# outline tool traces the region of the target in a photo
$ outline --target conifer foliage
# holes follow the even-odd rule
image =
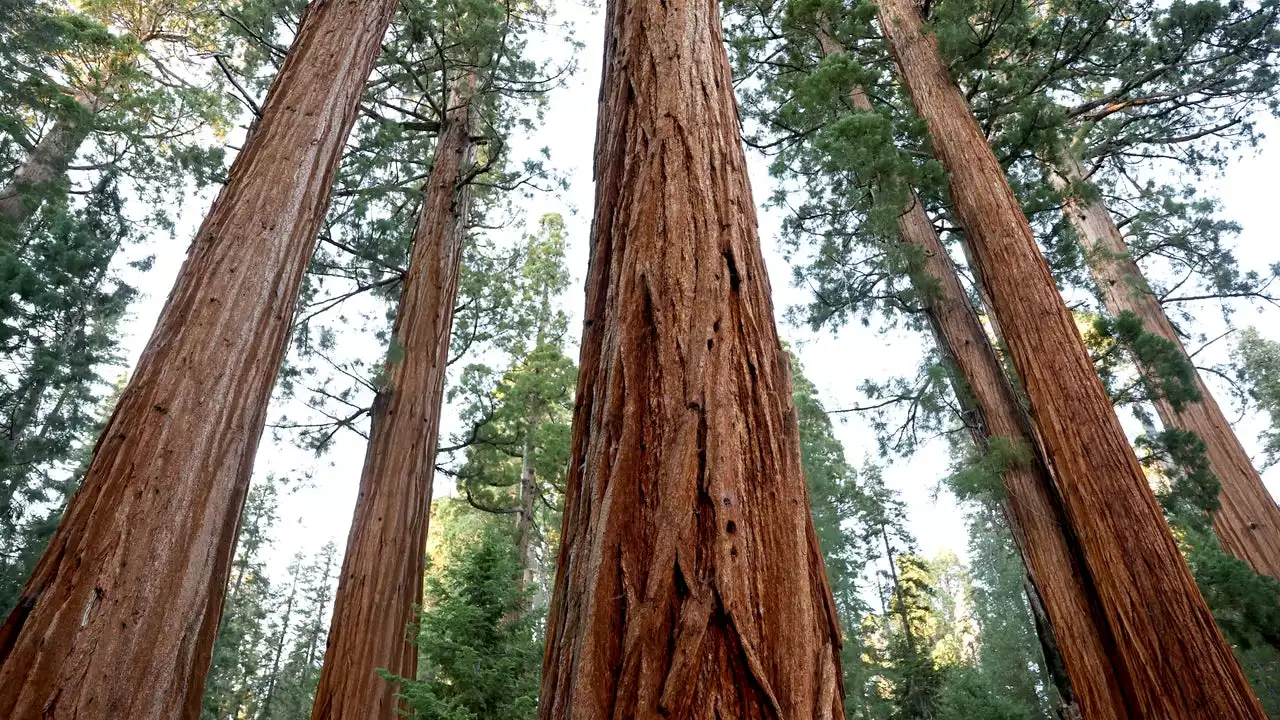
[[[1241,262],[1279,259],[1212,189],[1242,153],[1270,151],[1265,115],[1280,113],[1280,0],[855,0],[608,0],[598,11],[574,0],[0,0],[0,698],[0,716],[18,718],[553,720],[593,717],[899,720],[1205,720],[1280,717],[1280,510],[1264,483],[1280,456],[1280,354],[1274,285],[1280,269]],[[604,39],[600,92],[578,108],[554,104],[578,96],[578,28]],[[595,111],[594,183],[559,157],[590,148],[545,118]],[[153,272],[204,211],[194,192],[213,201],[174,279]],[[795,301],[778,326],[768,269],[789,263]],[[339,496],[355,498],[350,526],[315,521]],[[772,192],[753,196],[748,172],[765,169]],[[586,301],[579,325],[572,297],[581,280]],[[937,523],[940,498],[958,509]]]

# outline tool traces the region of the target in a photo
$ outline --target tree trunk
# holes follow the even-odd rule
[[[1130,716],[1144,718],[1263,718],[1262,710],[1214,622],[1182,559],[1045,262],[1001,168],[939,56],[936,43],[911,0],[881,0],[878,9],[881,24],[917,110],[929,128],[935,154],[949,173],[952,199],[970,241],[981,281],[988,291],[1017,372],[1025,386],[1035,427],[1053,469],[1068,521],[1077,538],[1113,640],[1112,658]]]
[[[291,619],[291,615],[297,592],[297,580],[295,575],[281,618],[281,625],[277,642],[273,654],[272,666],[268,676],[268,685],[263,697],[260,718],[270,718],[272,705],[275,692],[279,679],[280,665]],[[244,707],[246,699],[242,698],[239,707]]]
[[[358,3],[319,1],[309,7],[296,41],[265,103],[261,128],[235,160],[228,181],[195,238],[187,260],[131,380],[97,444],[85,479],[23,592],[20,603],[0,629],[0,718],[78,717],[195,718],[198,714],[239,522],[269,397],[284,349],[298,288],[327,206],[333,176],[394,4],[393,0]]]
[[[1067,532],[1063,510],[1050,472],[1031,434],[1030,422],[959,279],[957,270],[915,193],[897,221],[903,242],[921,251],[924,277],[912,278],[921,295],[939,347],[960,373],[955,393],[961,405],[976,412],[970,428],[975,444],[985,452],[995,437],[1029,453],[1028,462],[1011,465],[1003,474],[1006,496],[1001,508],[1029,574],[1028,594],[1033,594],[1032,607],[1044,615],[1036,615],[1036,628],[1050,666],[1069,668],[1070,683],[1062,672],[1052,675],[1065,705],[1081,704],[1090,719],[1125,718],[1124,704],[1106,651],[1108,628],[1090,584],[1076,539]],[[859,87],[850,92],[850,103],[857,111],[872,112],[874,106]],[[819,37],[825,55],[844,51],[827,32],[820,30]]]
[[[395,687],[376,673],[379,668],[403,678],[415,678],[418,652],[408,633],[415,605],[421,604],[427,534],[440,415],[470,196],[465,176],[474,163],[472,78],[468,75],[455,86],[437,145],[432,169],[414,235],[412,255],[405,279],[383,381],[374,404],[372,428],[356,508],[336,596],[328,646],[312,713],[312,719],[356,717],[391,720],[396,717]]]
[[[11,178],[0,190],[0,217],[10,221],[15,228],[23,225],[38,210],[44,199],[43,194],[51,185],[63,179],[72,160],[89,134],[92,101],[78,96],[75,101],[82,106],[81,111],[57,120],[17,169]]]
[[[1083,720],[1082,710],[1067,668],[1064,655],[1058,642],[1043,602],[1043,598],[1029,570],[1023,578],[1023,589],[1032,617],[1043,660],[1040,664],[1040,676],[1047,685],[1051,683],[1058,693],[1057,713],[1060,720]],[[1123,701],[1111,677],[1112,697],[1117,706],[1111,710],[1114,717],[1124,717]]]
[[[1052,475],[1031,430],[1031,424],[985,330],[963,288],[954,265],[919,200],[912,195],[912,204],[898,220],[903,240],[923,251],[923,270],[934,285],[924,304],[941,350],[959,372],[962,385],[955,390],[962,407],[972,406],[976,416],[969,427],[976,446],[986,452],[996,440],[1027,453],[1027,461],[1010,464],[1003,473],[1005,496],[1000,508],[1029,573],[1029,592],[1036,596],[1031,606],[1044,612],[1035,625],[1049,664],[1069,668],[1067,675],[1056,674],[1052,677],[1065,705],[1080,704],[1089,718],[1126,718],[1124,703],[1108,653],[1109,631],[1087,572],[1077,539],[1071,534]]]
[[[897,602],[899,617],[902,623],[902,632],[910,655],[914,658],[916,654],[916,643],[911,629],[909,611],[905,603],[897,570],[895,557],[887,533],[886,525],[881,525],[880,529],[890,573],[890,578],[892,585],[892,594]],[[913,694],[909,690],[907,694]]]
[[[533,578],[532,559],[532,538],[537,491],[534,462],[535,456],[535,425],[531,417],[524,444],[520,476],[520,508],[517,517],[517,547],[521,570],[520,587],[522,591],[528,587]]]
[[[559,564],[548,624],[539,714],[544,718],[843,718],[838,619],[809,512],[788,363],[775,333],[770,289],[760,248],[717,4],[709,0],[612,0],[607,8],[605,64],[596,145],[596,198],[582,348]]]
[[[1053,477],[1031,433],[1029,420],[962,285],[952,262],[921,205],[913,195],[912,205],[898,220],[904,241],[924,251],[924,271],[935,285],[923,301],[940,348],[959,373],[956,394],[962,407],[974,410],[969,429],[977,447],[987,452],[996,440],[1026,454],[1026,461],[1011,463],[1003,472],[1005,495],[1000,507],[1031,579],[1028,591],[1036,596],[1033,606],[1045,612],[1036,625],[1044,651],[1059,657],[1045,657],[1048,663],[1069,668],[1069,674],[1052,676],[1064,702],[1080,704],[1088,718],[1125,718],[1126,710],[1107,650],[1110,640],[1108,626],[1097,599],[1076,538],[1070,532]]]
[[[1220,482],[1220,508],[1211,515],[1215,532],[1226,551],[1250,565],[1254,571],[1280,579],[1280,511],[1246,452],[1198,371],[1194,377],[1202,399],[1183,404],[1180,410],[1157,392],[1153,403],[1164,427],[1192,431],[1205,442],[1209,467]],[[1080,238],[1091,275],[1102,292],[1106,308],[1113,316],[1129,311],[1142,321],[1144,330],[1171,341],[1186,355],[1181,339],[1133,259],[1120,232],[1102,201],[1069,194],[1064,201],[1064,212]],[[1053,177],[1060,188],[1085,182],[1080,164],[1069,152],[1063,152]],[[1159,384],[1157,372],[1138,363],[1141,374]]]
[[[517,515],[517,548],[521,571],[520,580],[520,590],[525,591],[532,582],[534,577],[532,552],[533,548],[532,541],[539,490],[536,477],[536,438],[540,413],[546,411],[540,399],[531,403],[525,419],[526,427],[520,475],[519,511]],[[542,348],[546,340],[547,326],[552,316],[550,289],[544,285],[537,317],[534,352]]]

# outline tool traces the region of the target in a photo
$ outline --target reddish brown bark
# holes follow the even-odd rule
[[[313,720],[354,718],[391,719],[396,717],[395,685],[376,674],[381,669],[403,678],[415,678],[418,652],[408,633],[414,606],[421,603],[430,505],[441,407],[470,197],[470,186],[464,177],[474,164],[473,119],[470,84],[465,78],[454,91],[436,146],[434,161],[414,234],[412,254],[405,278],[383,381],[375,400],[371,432],[354,516],[336,596],[328,646],[312,712]]]
[[[1004,473],[1005,514],[1044,610],[1071,681],[1071,689],[1086,718],[1126,718],[1127,714],[1108,649],[1112,639],[1075,538],[1069,532],[1053,478],[1031,434],[1029,422],[970,301],[965,294],[953,264],[918,199],[898,220],[904,241],[924,251],[924,270],[936,284],[926,301],[940,345],[955,364],[978,411],[980,425],[972,431],[979,447],[987,447],[994,438],[1030,452],[1028,462],[1010,466]]]
[[[1123,718],[1127,715],[1107,650],[1109,631],[1093,591],[1074,537],[1065,532],[1066,522],[1052,476],[1033,439],[1029,420],[959,279],[957,271],[919,199],[912,192],[909,203],[897,220],[902,241],[922,253],[924,278],[916,279],[938,346],[954,365],[962,381],[955,394],[977,414],[970,427],[975,443],[985,450],[995,438],[1031,453],[1027,462],[1009,466],[1003,476],[1006,492],[1003,510],[1031,579],[1028,592],[1046,654],[1050,666],[1064,666],[1071,682],[1061,682],[1061,673],[1055,674],[1066,714],[1078,713],[1077,703],[1089,719]],[[871,112],[875,108],[860,87],[850,91],[849,102],[856,111]],[[843,52],[843,48],[821,27],[818,35],[824,55]]]
[[[297,291],[328,202],[332,179],[393,6],[392,0],[372,2],[320,2],[310,7],[294,45],[266,101],[261,126],[232,165],[229,180],[200,229],[148,345],[97,446],[83,482],[13,612],[0,630],[0,718],[196,718],[228,577],[236,533],[270,393],[284,349]]]
[[[1262,482],[1247,453],[1198,371],[1194,378],[1202,399],[1185,403],[1179,410],[1160,394],[1152,401],[1164,427],[1192,431],[1205,442],[1209,467],[1220,482],[1220,507],[1212,516],[1214,530],[1226,551],[1249,564],[1255,572],[1280,578],[1280,509]],[[1069,193],[1064,202],[1064,212],[1080,238],[1091,275],[1101,291],[1108,311],[1115,316],[1129,311],[1141,320],[1145,330],[1171,341],[1186,355],[1181,339],[1142,274],[1103,201]],[[1058,165],[1060,187],[1072,186],[1085,181],[1078,161],[1066,153]],[[1156,372],[1139,364],[1140,371],[1149,378],[1158,378]]]
[[[1075,533],[1115,643],[1112,656],[1130,716],[1145,718],[1260,718],[1265,715],[1218,630],[1183,561],[1052,278],[1019,205],[997,161],[939,55],[935,39],[927,32],[912,0],[880,0],[879,19],[917,110],[929,129],[935,154],[950,174],[951,197],[971,243],[981,281],[987,289],[1017,371],[1024,384],[1036,430],[1054,470],[1067,519]]]
[[[605,63],[596,149],[596,209],[561,552],[550,615],[540,703],[541,718],[842,718],[839,626],[808,509],[788,364],[777,338],[718,14],[713,0],[613,0],[607,10]]]

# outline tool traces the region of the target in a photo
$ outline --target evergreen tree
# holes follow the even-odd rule
[[[859,473],[850,468],[814,387],[794,364],[793,382],[802,453],[816,534],[820,543],[844,633],[842,656],[846,692],[845,718],[938,717],[1009,717],[1029,720],[1048,718],[1047,682],[1038,639],[1023,592],[1026,575],[1008,537],[973,534],[983,551],[994,555],[971,571],[949,553],[927,562],[915,555],[915,541],[906,528],[905,508],[884,485],[878,469],[871,465]],[[878,588],[882,608],[872,608],[866,600]],[[999,524],[999,517],[987,513],[984,517]],[[903,621],[903,607],[911,621]],[[999,525],[987,532],[1002,532]]]
[[[523,329],[512,333],[506,349],[516,359],[500,379],[486,365],[474,364],[465,368],[451,395],[468,397],[460,416],[468,430],[453,439],[452,448],[466,448],[466,461],[456,475],[467,502],[484,511],[515,516],[516,537],[525,585],[529,585],[555,550],[565,470],[569,452],[569,426],[577,368],[565,352],[566,316],[555,307],[569,283],[564,261],[563,221],[557,214],[542,217],[537,235],[526,236],[519,274],[513,280]],[[549,586],[549,574],[542,573],[540,585]]]
[[[265,674],[259,685],[264,688],[257,717],[261,720],[295,720],[307,717],[311,711],[319,679],[339,563],[337,546],[330,540],[309,560],[298,554],[288,569],[288,588],[282,599],[277,597],[277,606],[283,608],[273,622],[274,632],[258,650],[270,661],[270,672]]]
[[[690,715],[697,708],[717,707],[722,716],[823,716],[843,712],[838,620],[807,504],[797,427],[793,418],[789,364],[777,338],[767,276],[756,228],[718,8],[712,4],[614,0],[606,9],[604,66],[596,148],[596,199],[560,558],[549,616],[540,713],[546,720],[584,715]]]
[[[1027,571],[1013,547],[1009,531],[999,513],[980,506],[968,518],[971,584],[969,597],[979,634],[976,662],[978,675],[962,679],[954,675],[949,682],[972,688],[982,682],[1011,710],[1016,710],[1016,718],[1053,718],[1049,697],[1054,693],[1054,685],[1042,651],[1026,593]]]
[[[266,574],[263,556],[270,546],[269,534],[275,522],[278,502],[276,481],[269,477],[251,487],[247,498],[228,588],[204,695],[201,713],[202,720],[231,720],[256,716],[260,698],[257,694],[264,673],[262,650],[267,641],[266,620],[275,611],[273,588]]]
[[[871,573],[884,558],[881,536],[884,532],[912,544],[905,528],[904,508],[884,486],[877,468],[869,466],[859,473],[846,461],[844,450],[812,383],[805,377],[797,359],[792,359],[793,396],[799,429],[801,453],[814,528],[823,557],[843,633],[841,655],[845,689],[845,716],[851,718],[880,717],[887,707],[881,697],[878,665],[867,658],[868,648],[861,629],[872,610],[866,599],[871,586]]]
[[[265,554],[270,553],[281,481],[269,477],[254,484],[248,497],[213,660],[206,685],[201,715],[203,720],[295,720],[309,715],[319,675],[337,568],[337,546],[329,541],[310,559],[299,553],[291,561],[281,582],[273,583],[266,573]]]
[[[1262,432],[1263,453],[1268,467],[1280,459],[1280,343],[1263,337],[1255,328],[1243,331],[1236,350],[1236,356],[1240,365],[1239,379],[1246,388],[1249,398],[1269,417],[1270,427]]]
[[[858,475],[846,459],[843,446],[835,436],[832,422],[823,407],[813,384],[804,375],[798,359],[792,357],[793,392],[801,443],[801,453],[815,529],[844,629],[855,628],[869,608],[863,598],[859,584],[874,557],[879,555],[878,544],[869,542],[859,520],[867,516],[881,518],[887,511],[879,505],[883,498],[867,494],[861,486]]]
[[[264,717],[274,717],[280,703],[279,696],[287,680],[283,672],[283,664],[287,646],[298,622],[301,587],[304,559],[303,553],[299,552],[294,557],[288,569],[289,581],[284,587],[277,588],[272,597],[273,605],[279,609],[268,622],[267,634],[262,649],[264,672],[261,677],[258,702],[259,714]]]
[[[527,612],[528,592],[521,589],[521,561],[513,539],[514,531],[495,516],[485,516],[454,500],[437,501],[435,529],[445,537],[437,542],[426,584],[426,596],[417,627],[416,641],[420,659],[419,678],[404,680],[401,692],[410,717],[425,720],[531,720],[536,714],[542,646],[535,615]]]
[[[116,250],[132,233],[121,217],[118,186],[108,177],[88,195],[85,206],[76,210],[57,202],[46,204],[28,229],[20,260],[9,278],[18,290],[8,298],[20,298],[0,322],[0,338],[9,351],[5,357],[6,371],[0,381],[0,415],[4,425],[0,437],[0,589],[0,613],[12,610],[48,535],[31,532],[30,523],[43,522],[45,513],[53,507],[55,524],[62,509],[68,483],[73,491],[81,476],[76,453],[90,441],[101,420],[94,412],[108,395],[98,375],[104,365],[116,361],[116,332],[135,290],[117,278],[109,265]]]
[[[394,718],[394,698],[372,673],[376,668],[407,677],[415,675],[416,657],[403,644],[413,605],[421,599],[422,560],[427,534],[427,513],[432,493],[439,426],[463,243],[470,218],[470,179],[476,170],[475,73],[460,75],[446,100],[448,107],[414,234],[414,243],[386,359],[371,412],[369,440],[358,497],[336,597],[333,627],[313,714],[314,718],[339,718],[359,708],[375,717]]]
[[[15,8],[0,44],[0,53],[8,60],[0,111],[0,236],[7,245],[19,243],[23,227],[47,199],[65,201],[74,176],[88,176],[91,185],[103,174],[119,174],[131,179],[130,190],[157,204],[152,218],[164,223],[163,200],[190,180],[201,186],[219,174],[223,150],[199,135],[209,130],[220,136],[228,130],[231,109],[208,59],[219,43],[219,20],[212,9],[197,2],[146,3],[135,0],[92,0],[73,9],[43,0]]]

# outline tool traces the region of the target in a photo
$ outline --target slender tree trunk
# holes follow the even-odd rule
[[[50,377],[39,366],[38,356],[29,366],[16,395],[18,401],[10,420],[5,439],[12,446],[16,448],[27,435],[27,431],[36,419],[37,412],[50,386]],[[53,357],[65,357],[65,350],[69,343],[69,338],[64,334],[56,344],[53,350]],[[42,354],[43,347],[37,350],[37,355]]]
[[[93,102],[87,98],[76,97],[82,111],[57,120],[24,160],[7,183],[0,187],[0,217],[10,221],[15,228],[23,225],[39,208],[49,187],[65,178],[69,166],[90,132]]]
[[[465,176],[474,164],[472,77],[468,75],[456,84],[436,148],[434,162],[414,236],[412,255],[395,321],[394,338],[384,371],[384,383],[375,401],[372,428],[354,517],[336,596],[328,646],[312,713],[313,720],[357,717],[390,720],[396,717],[395,687],[376,673],[379,668],[404,678],[415,678],[418,652],[408,633],[414,606],[421,602],[426,544],[440,413],[470,196]]]
[[[1058,703],[1056,709],[1060,720],[1083,720],[1081,706],[1070,678],[1070,674],[1065,662],[1065,656],[1060,647],[1043,603],[1043,599],[1029,571],[1023,578],[1024,593],[1030,609],[1043,660],[1040,664],[1040,674],[1047,687],[1050,683],[1058,692]],[[1116,709],[1116,717],[1122,717],[1123,705],[1121,701]],[[1117,689],[1115,693],[1117,699],[1121,700]]]
[[[1220,482],[1220,508],[1212,514],[1213,527],[1225,550],[1249,564],[1256,572],[1280,578],[1280,509],[1262,482],[1247,453],[1198,371],[1194,377],[1202,399],[1185,403],[1180,410],[1157,392],[1153,403],[1164,427],[1194,432],[1205,444],[1209,467]],[[1070,194],[1065,198],[1064,212],[1080,238],[1091,275],[1102,292],[1106,308],[1113,315],[1131,312],[1141,321],[1145,330],[1173,342],[1186,355],[1181,339],[1137,266],[1120,232],[1102,200]],[[1068,150],[1063,152],[1053,176],[1059,187],[1075,186],[1085,181],[1080,164]],[[1158,372],[1139,363],[1141,374],[1158,384]]]
[[[960,403],[977,416],[969,423],[974,442],[981,450],[989,449],[992,439],[1000,439],[1029,453],[1028,461],[1009,466],[1002,475],[1007,494],[1001,508],[1029,573],[1028,593],[1036,595],[1031,607],[1038,612],[1036,628],[1049,663],[1071,671],[1052,675],[1065,706],[1082,705],[1090,719],[1125,718],[1124,703],[1107,652],[1108,628],[1090,584],[1076,539],[1070,534],[1051,473],[1032,437],[1030,422],[959,279],[958,273],[919,199],[913,194],[898,221],[902,241],[920,251],[923,275],[912,280],[920,290],[937,343],[959,374],[955,391]],[[873,112],[873,104],[859,87],[850,92],[850,103],[857,111]],[[844,51],[827,32],[820,30],[819,37],[825,55]]]
[[[582,348],[559,566],[548,623],[539,715],[545,720],[575,718],[843,718],[839,623],[809,511],[787,360],[777,338],[718,13],[713,0],[611,0],[607,8],[605,65],[596,143],[596,198]]]
[[[240,516],[273,382],[282,356],[298,288],[328,202],[332,178],[395,2],[389,0],[354,3],[323,0],[309,7],[293,47],[265,103],[261,128],[233,163],[228,181],[201,228],[146,350],[97,445],[83,483],[0,633],[0,718],[77,717],[193,718],[198,715]]]
[[[329,596],[328,587],[333,558],[332,553],[327,553],[322,574],[322,583],[325,590],[321,597],[321,602],[317,605],[316,614],[311,623],[312,627],[308,642],[306,666],[309,670],[314,668],[318,649],[320,632],[324,627],[323,623],[325,618]]]
[[[517,516],[517,548],[521,571],[520,582],[521,591],[527,589],[533,580],[532,536],[534,531],[534,520],[539,492],[536,475],[536,439],[539,414],[545,410],[543,401],[531,402],[526,417],[526,432],[524,442],[520,475],[520,504]],[[541,349],[546,341],[547,326],[551,318],[550,288],[544,286],[537,317],[534,351]]]
[[[1214,622],[1182,559],[1045,262],[1003,172],[940,57],[936,43],[911,0],[882,0],[878,7],[881,25],[918,111],[928,127],[935,152],[950,175],[952,199],[972,245],[978,274],[989,293],[1016,368],[1025,386],[1035,427],[1053,468],[1069,524],[1075,532],[1115,644],[1112,657],[1131,717],[1169,719],[1192,718],[1263,718],[1262,710]]]
[[[271,712],[275,691],[278,684],[280,665],[291,619],[291,615],[297,592],[296,576],[291,588],[281,618],[281,626],[277,643],[273,653],[272,667],[268,675],[268,685],[263,697],[263,701],[259,717],[266,719],[271,718]],[[241,699],[240,707],[244,707],[244,699]]]
[[[249,566],[259,550],[261,542],[260,528],[263,517],[260,513],[248,517],[249,523],[247,527],[242,527],[237,533],[237,541],[246,531],[250,531],[250,540],[244,547],[244,551],[239,559],[233,556],[233,566],[235,570],[235,576],[230,586],[230,592],[225,604],[228,607],[235,607],[238,601]]]
[[[537,491],[534,462],[535,456],[535,425],[531,418],[526,434],[523,450],[520,478],[520,508],[517,518],[517,547],[521,570],[520,587],[522,591],[527,588],[533,577],[531,552]]]
[[[897,601],[899,616],[902,623],[902,631],[908,650],[914,658],[916,654],[916,642],[910,626],[910,616],[904,600],[896,565],[896,560],[888,536],[886,527],[882,524],[880,528],[890,572],[890,577],[893,587],[892,592]]]

